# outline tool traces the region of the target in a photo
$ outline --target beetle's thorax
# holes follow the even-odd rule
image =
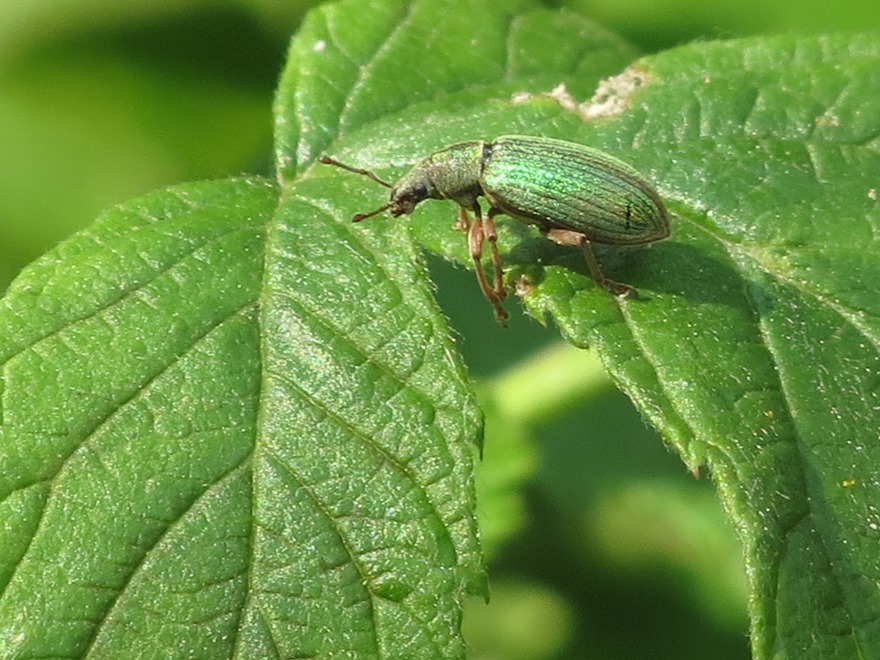
[[[481,194],[480,180],[483,164],[484,141],[471,141],[450,146],[433,154],[416,165],[396,183],[391,192],[391,214],[397,216],[410,213],[417,204],[425,199],[450,199],[465,207],[470,208],[474,205],[477,196]]]

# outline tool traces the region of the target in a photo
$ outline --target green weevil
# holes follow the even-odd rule
[[[502,302],[506,296],[501,259],[497,246],[495,215],[505,214],[520,222],[536,225],[543,234],[560,245],[581,247],[593,280],[613,294],[623,296],[636,293],[634,287],[605,278],[591,247],[590,242],[625,245],[648,244],[669,236],[668,214],[659,195],[633,167],[600,151],[575,143],[549,138],[513,135],[489,141],[475,140],[452,145],[438,151],[418,163],[394,185],[387,183],[370,171],[349,166],[324,155],[318,161],[365,176],[390,189],[390,201],[371,212],[355,215],[352,220],[358,222],[388,210],[395,217],[410,214],[418,203],[426,199],[450,199],[460,206],[457,226],[466,233],[480,288],[493,307],[497,319],[504,324],[507,318]],[[490,286],[482,265],[483,241],[490,243],[495,278]],[[485,196],[490,207],[484,220],[478,199]],[[472,223],[468,211],[475,215]]]

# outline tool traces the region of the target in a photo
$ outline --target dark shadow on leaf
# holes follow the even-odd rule
[[[729,303],[743,296],[744,288],[748,285],[750,297],[765,300],[768,306],[773,303],[765,293],[754,290],[756,284],[744,282],[732,263],[722,260],[698,247],[671,239],[646,246],[624,246],[593,244],[595,253],[606,275],[610,278],[630,284],[638,289],[640,300],[650,300],[650,292],[673,295],[685,298],[694,303]],[[544,278],[543,267],[553,264],[560,265],[589,278],[587,266],[584,258],[578,249],[560,246],[541,236],[530,233],[528,228],[524,227],[516,231],[522,238],[502,256],[513,280],[524,275],[532,285],[538,285]]]

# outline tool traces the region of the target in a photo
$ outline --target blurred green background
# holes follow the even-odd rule
[[[431,259],[439,299],[458,334],[465,358],[484,393],[488,414],[485,460],[487,479],[527,479],[523,497],[498,516],[520,519],[521,533],[503,543],[494,542],[491,512],[484,512],[492,582],[492,603],[471,602],[465,619],[468,639],[476,658],[747,658],[748,652],[744,581],[738,546],[706,476],[694,480],[605,377],[589,354],[559,346],[555,333],[520,315],[512,302],[512,328],[501,332],[468,272]],[[146,4],[105,0],[30,0],[0,2],[0,292],[23,266],[89,222],[105,207],[170,183],[246,173],[271,174],[271,100],[288,41],[310,3],[275,0],[206,1],[156,0]],[[875,29],[880,25],[880,3],[863,0],[834,4],[816,0],[721,0],[711,3],[694,0],[580,0],[570,4],[650,52],[693,40],[788,32]],[[539,414],[532,412],[536,375],[566,372],[575,373],[571,399]]]

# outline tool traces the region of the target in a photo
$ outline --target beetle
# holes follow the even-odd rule
[[[476,140],[454,144],[436,152],[419,162],[395,184],[389,184],[370,171],[349,166],[325,155],[318,161],[367,177],[391,190],[389,202],[372,211],[355,215],[351,221],[358,222],[388,210],[395,217],[410,214],[421,201],[428,199],[449,199],[459,205],[458,227],[466,232],[479,286],[493,308],[497,319],[504,324],[508,316],[501,301],[506,297],[501,259],[497,246],[495,216],[503,214],[521,222],[534,225],[548,238],[561,245],[581,247],[592,276],[595,282],[616,296],[627,296],[637,293],[632,286],[605,277],[593,252],[591,242],[622,245],[648,244],[669,236],[668,214],[660,196],[638,171],[622,161],[595,149],[571,142],[543,137],[508,135],[490,141]],[[490,247],[494,271],[491,285],[482,266],[483,244],[487,241]],[[489,210],[484,220],[479,200],[480,195],[489,202]]]

